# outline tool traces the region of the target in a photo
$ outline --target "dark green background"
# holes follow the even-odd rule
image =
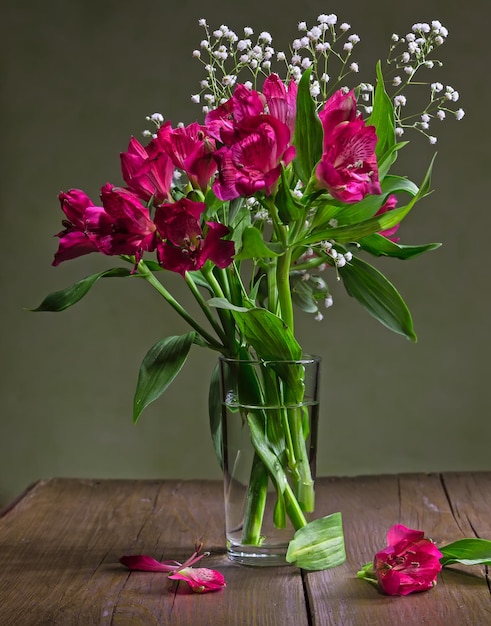
[[[299,19],[312,23],[320,13],[337,13],[363,40],[359,45],[360,79],[373,82],[374,61],[385,54],[391,32],[406,33],[414,22],[440,19],[451,33],[441,52],[445,65],[437,79],[458,89],[467,115],[460,123],[450,120],[436,128],[439,138],[433,194],[418,206],[399,230],[405,243],[444,242],[443,248],[411,262],[387,261],[381,269],[396,283],[413,312],[419,343],[415,345],[381,327],[331,281],[335,303],[321,324],[299,314],[298,333],[305,350],[323,356],[322,416],[318,473],[339,475],[388,472],[491,469],[488,364],[490,302],[487,251],[490,220],[489,193],[489,45],[485,28],[490,10],[484,0],[473,0],[463,5],[440,0],[409,2],[294,2],[290,0],[250,0],[246,3],[149,0],[59,0],[13,2],[2,2],[1,205],[2,266],[0,502],[9,500],[32,481],[55,475],[97,477],[219,477],[208,433],[206,395],[214,355],[197,349],[173,388],[133,426],[131,420],[132,397],[139,364],[147,349],[161,337],[187,331],[185,324],[141,281],[112,280],[98,285],[80,305],[62,314],[31,314],[23,309],[36,306],[48,292],[64,287],[87,275],[110,266],[113,260],[92,255],[54,267],[50,267],[62,221],[56,194],[71,187],[82,188],[95,199],[105,181],[120,184],[119,153],[125,150],[130,134],[140,135],[146,115],[158,110],[175,123],[200,118],[200,109],[189,101],[203,75],[191,53],[203,36],[196,22],[204,15],[213,27],[224,23],[237,30],[246,25],[271,32],[278,49],[296,37]],[[395,170],[419,180],[434,151],[428,143],[415,137]],[[184,299],[180,276],[168,275],[167,286]]]

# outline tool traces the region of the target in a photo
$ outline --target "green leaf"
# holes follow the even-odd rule
[[[50,293],[37,308],[30,310],[33,312],[60,312],[70,307],[80,301],[100,278],[117,277],[127,277],[132,275],[130,270],[125,268],[114,268],[86,277],[73,285],[63,290]]]
[[[232,311],[237,324],[246,340],[254,349],[259,358],[267,361],[280,360],[299,360],[302,355],[302,349],[296,340],[292,332],[280,318],[264,308],[254,308],[242,311],[236,309]]]
[[[393,149],[396,143],[394,112],[393,104],[384,87],[384,80],[381,67],[381,63],[379,60],[376,67],[377,79],[373,103],[373,110],[370,116],[366,121],[367,125],[374,125],[376,129],[377,139],[376,154],[379,165],[389,155],[396,155]]]
[[[197,334],[193,331],[181,336],[171,336],[159,341],[148,351],[141,364],[134,398],[133,413],[133,421],[136,422],[144,409],[152,402],[162,395],[173,381],[185,363],[192,345]]]
[[[439,549],[444,556],[439,560],[443,566],[458,563],[466,565],[491,565],[491,541],[478,538],[470,538],[456,541]]]
[[[208,300],[207,302],[208,306],[216,308],[224,309],[239,312],[247,312],[249,309],[245,307],[240,307],[233,304],[228,300],[224,297],[216,297]]]
[[[283,467],[280,461],[268,444],[268,439],[264,430],[264,421],[256,412],[251,410],[247,415],[247,419],[250,431],[251,441],[258,455],[265,466],[269,474],[274,481],[279,495],[285,491],[287,480]]]
[[[442,245],[439,243],[433,243],[418,245],[404,245],[396,243],[377,233],[375,233],[359,240],[360,247],[374,256],[384,256],[393,257],[401,259],[409,259],[429,251],[437,249]]]
[[[391,330],[402,335],[413,341],[417,339],[414,330],[411,315],[404,301],[396,289],[383,274],[369,264],[354,256],[350,262],[338,270],[349,295],[353,297],[376,319]]]
[[[270,258],[279,256],[285,251],[280,244],[267,244],[263,239],[261,234],[258,229],[250,225],[249,227],[245,228],[242,235],[242,247],[239,253],[235,255],[235,260],[241,260],[253,258]]]
[[[296,203],[289,188],[284,168],[282,165],[281,170],[281,180],[282,182],[275,197],[275,203],[278,209],[278,213],[280,218],[284,224],[290,224],[290,222],[299,220],[304,211],[299,208]]]
[[[341,513],[338,512],[325,517],[314,520],[296,532],[289,545],[286,557],[288,562],[307,570],[322,570],[334,567],[343,563],[346,559]]]
[[[296,149],[296,156],[294,160],[294,166],[298,176],[304,184],[307,184],[311,177],[314,168],[322,156],[322,148],[323,132],[322,125],[316,111],[316,105],[310,93],[310,81],[311,69],[307,69],[303,74],[298,86],[295,130],[293,143]]]
[[[222,434],[222,420],[221,418],[222,408],[220,396],[220,368],[218,363],[212,373],[209,389],[208,404],[209,422],[213,446],[220,466],[223,470],[223,457]]]

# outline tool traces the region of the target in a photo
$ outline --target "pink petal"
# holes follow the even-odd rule
[[[131,570],[162,572],[172,572],[182,565],[180,562],[174,561],[159,562],[150,556],[144,555],[133,555],[131,556],[122,556],[119,560],[119,562]]]
[[[388,532],[387,537],[387,542],[389,546],[394,546],[401,541],[405,540],[410,541],[418,541],[424,538],[424,532],[422,531],[410,529],[400,524],[396,524],[391,527]]]
[[[186,567],[170,575],[169,578],[175,580],[182,580],[188,583],[194,592],[199,593],[204,593],[223,589],[226,585],[224,577],[220,572],[207,568],[198,568]]]

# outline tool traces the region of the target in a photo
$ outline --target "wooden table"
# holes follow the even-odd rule
[[[0,516],[0,626],[79,625],[147,626],[157,624],[196,626],[271,626],[370,625],[392,626],[414,624],[477,626],[491,624],[491,585],[486,568],[455,566],[444,569],[434,590],[405,597],[386,597],[367,583],[356,578],[356,571],[384,546],[387,527],[398,522],[423,530],[438,543],[447,543],[465,536],[491,538],[491,472],[319,479],[317,489],[318,513],[323,515],[339,510],[343,512],[348,561],[336,569],[306,574],[294,567],[252,568],[230,563],[224,552],[222,483],[213,481],[155,481],[55,479],[38,482]],[[129,572],[117,563],[120,555],[145,553],[158,558],[185,560],[199,538],[212,553],[202,565],[222,571],[228,584],[222,591],[202,595],[186,592],[184,583],[174,590],[163,573]]]

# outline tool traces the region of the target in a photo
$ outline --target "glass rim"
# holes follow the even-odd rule
[[[302,358],[296,359],[245,359],[229,357],[222,355],[219,356],[219,361],[226,363],[241,363],[255,365],[264,365],[280,363],[283,364],[298,364],[303,365],[314,364],[318,364],[322,361],[322,356],[306,354],[301,357]]]

